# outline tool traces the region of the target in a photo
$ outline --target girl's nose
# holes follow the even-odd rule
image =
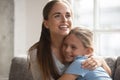
[[[70,52],[70,48],[68,47],[66,47],[65,51],[68,52]]]

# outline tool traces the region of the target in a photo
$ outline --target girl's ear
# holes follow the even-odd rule
[[[48,24],[46,20],[44,20],[44,26],[48,29],[49,29]]]
[[[93,55],[93,51],[94,51],[92,47],[88,47],[90,48],[87,48],[86,53],[86,55]]]

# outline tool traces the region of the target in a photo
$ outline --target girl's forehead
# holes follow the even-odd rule
[[[77,38],[74,34],[70,34],[66,36],[64,40],[67,41],[68,40],[72,40],[76,38]]]

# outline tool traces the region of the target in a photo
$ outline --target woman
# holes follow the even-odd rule
[[[61,62],[63,62],[62,53],[61,55],[60,50],[63,38],[68,34],[72,27],[72,12],[71,8],[69,4],[66,0],[54,0],[47,3],[43,10],[43,18],[44,18],[42,26],[42,30],[40,39],[36,44],[31,47],[29,51],[30,59],[30,68],[33,75],[34,80],[50,80],[52,79],[57,80],[65,69],[66,68],[64,64]],[[100,59],[95,59],[92,57],[91,57],[83,63],[83,67],[91,69],[96,68],[94,67],[99,65],[97,64],[100,63],[99,66],[101,65],[109,72],[110,72],[109,67]]]

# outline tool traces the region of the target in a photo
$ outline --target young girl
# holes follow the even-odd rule
[[[65,56],[65,61],[68,62],[72,62],[70,66],[67,69],[64,74],[59,80],[76,80],[74,79],[81,80],[112,80],[105,70],[101,67],[99,67],[94,70],[89,70],[82,68],[82,65],[81,67],[83,60],[84,62],[87,58],[87,55],[92,55],[93,53],[93,36],[92,32],[88,29],[77,27],[73,29],[70,32],[65,38],[63,42],[63,48],[62,46],[63,54],[64,58]]]

